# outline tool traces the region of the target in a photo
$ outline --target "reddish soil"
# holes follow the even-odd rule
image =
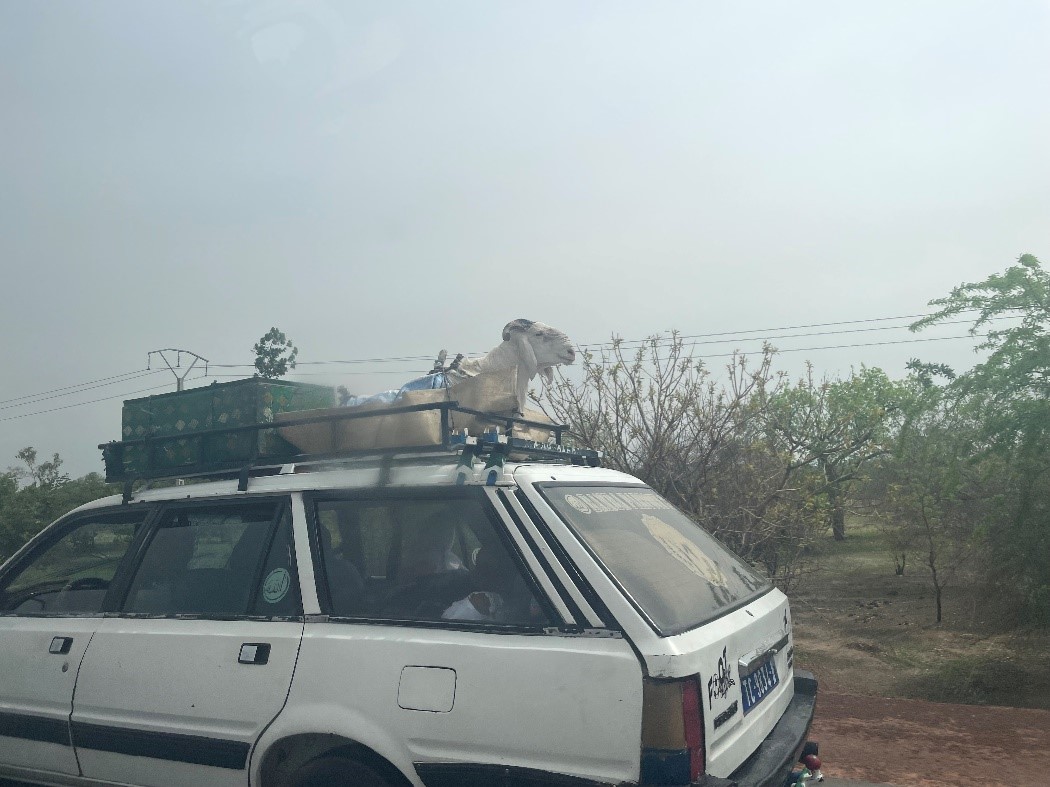
[[[826,776],[862,780],[905,787],[1050,787],[1050,710],[942,704],[915,700],[881,698],[820,692],[811,738],[819,742]]]

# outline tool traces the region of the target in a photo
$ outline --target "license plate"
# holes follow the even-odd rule
[[[770,694],[779,683],[779,678],[773,658],[771,657],[749,674],[741,677],[741,690],[743,705],[743,713],[746,714]]]

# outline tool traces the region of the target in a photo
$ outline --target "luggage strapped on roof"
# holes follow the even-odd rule
[[[533,461],[549,461],[597,467],[601,462],[600,451],[568,447],[561,443],[568,427],[461,407],[457,401],[438,402],[358,412],[353,408],[311,416],[302,411],[304,417],[286,418],[278,424],[271,422],[201,430],[176,436],[150,436],[101,444],[108,482],[129,482],[160,479],[206,477],[215,478],[275,474],[285,465],[396,455],[450,454],[464,457],[496,457]],[[290,427],[330,423],[334,426],[351,420],[386,417],[439,410],[441,441],[438,445],[406,445],[379,449],[349,450],[310,454],[292,450],[267,453],[260,450],[261,439],[251,439],[247,457],[232,460],[226,451],[219,459],[209,454],[208,446],[223,438],[254,437]],[[197,460],[173,466],[162,460],[175,441],[197,440]],[[454,429],[454,412],[492,423],[482,434],[473,435],[466,429]],[[545,443],[513,436],[515,426],[550,430],[554,441]],[[130,467],[129,453],[133,449],[136,453],[138,467]]]

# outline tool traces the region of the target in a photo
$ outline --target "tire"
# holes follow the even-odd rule
[[[311,761],[298,770],[289,783],[289,787],[391,787],[382,777],[369,767],[342,757],[324,757]]]

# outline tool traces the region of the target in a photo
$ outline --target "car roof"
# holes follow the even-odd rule
[[[206,480],[190,479],[184,484],[174,480],[170,485],[134,491],[129,500],[130,504],[192,499],[222,498],[268,494],[281,494],[319,490],[413,487],[455,487],[457,466],[450,462],[400,462],[393,465],[377,460],[373,462],[304,466],[288,465],[275,474],[249,478],[246,490],[239,489],[239,479]],[[630,475],[609,469],[545,462],[535,463],[509,463],[504,467],[503,478],[499,486],[523,485],[548,481],[582,483],[623,484],[640,484],[639,480]],[[88,502],[73,511],[78,512],[122,504],[123,495],[113,495]],[[475,464],[475,471],[480,470],[481,464]]]

